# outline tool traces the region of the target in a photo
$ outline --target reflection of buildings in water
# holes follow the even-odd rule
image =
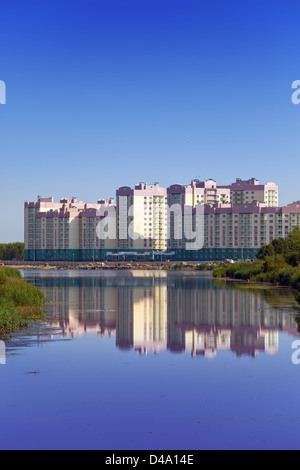
[[[50,291],[51,301],[48,311],[50,316],[54,318],[59,314],[59,322],[52,321],[51,325],[59,326],[65,336],[74,337],[87,332],[96,332],[100,335],[112,335],[116,332],[116,344],[121,349],[128,349],[132,348],[141,353],[152,352],[156,353],[166,348],[167,326],[167,295],[166,272],[132,271],[129,276],[126,272],[123,278],[114,277],[76,278],[63,278],[57,286],[53,282],[43,287]]]
[[[149,352],[157,353],[161,350],[166,348],[167,342],[167,296],[166,273],[162,276],[148,274],[147,281],[143,280],[142,285],[135,288],[121,288],[119,291],[119,311],[117,327],[117,346],[122,349],[128,349],[132,347],[142,354]],[[139,275],[134,273],[136,278]]]
[[[230,350],[234,352],[239,356],[243,354],[247,354],[252,356],[256,356],[260,350],[270,354],[275,354],[278,350],[278,331],[264,331],[257,329],[253,329],[245,327],[244,330],[239,332],[235,330],[212,330],[209,332],[202,332],[196,329],[183,331],[184,337],[185,351],[189,351],[193,357],[196,356],[203,356],[211,358],[216,356],[217,350]]]
[[[197,276],[178,276],[174,273],[157,271],[151,272],[142,272],[135,271],[119,276],[105,277],[58,278],[58,284],[43,286],[52,293],[52,306],[49,311],[54,317],[59,314],[58,323],[52,322],[62,329],[63,335],[73,337],[89,332],[112,336],[116,331],[116,344],[121,350],[133,349],[141,353],[151,352],[156,353],[165,349],[175,352],[188,351],[192,356],[215,357],[218,350],[230,350],[239,356],[243,354],[255,356],[261,351],[274,355],[278,350],[278,331],[286,331],[295,336],[297,328],[291,315],[268,305],[261,296],[253,293],[220,287],[215,287],[211,279]]]
[[[141,353],[150,352],[158,353],[161,349],[166,349],[167,343],[167,287],[165,286],[155,286],[149,291],[144,290],[144,296],[138,300],[133,302],[133,335],[134,349]]]
[[[110,336],[114,335],[116,326],[116,315],[117,311],[116,294],[115,288],[111,288],[105,285],[97,285],[92,278],[85,280],[91,282],[78,282],[78,279],[67,278],[63,278],[59,285],[46,286],[51,292],[50,296],[51,298],[48,310],[48,315],[53,318],[51,325],[59,327],[63,336],[69,336],[73,337],[81,335],[88,332],[95,332],[101,336],[107,335]],[[58,321],[54,320],[58,317]]]
[[[286,331],[295,334],[296,330],[294,321],[290,314],[271,307],[259,295],[249,292],[219,287],[215,287],[209,279],[202,279],[200,283],[192,278],[177,282],[175,277],[172,284],[172,288],[168,288],[168,349],[175,352],[188,351],[194,356],[214,357],[218,349],[231,350],[239,356],[243,354],[255,356],[261,351],[271,354],[278,352],[278,331]]]

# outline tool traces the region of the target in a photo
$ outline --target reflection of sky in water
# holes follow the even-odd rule
[[[239,448],[298,448],[297,432],[299,424],[298,396],[300,367],[292,364],[292,343],[298,335],[294,320],[283,307],[278,309],[265,302],[263,295],[213,285],[213,281],[202,274],[177,273],[147,273],[147,277],[126,272],[102,273],[87,272],[68,276],[63,273],[42,273],[26,272],[27,277],[38,282],[55,301],[49,308],[53,337],[42,328],[38,343],[31,339],[30,347],[17,347],[18,342],[7,343],[6,364],[0,366],[1,390],[1,417],[0,448],[166,449]],[[279,303],[285,305],[290,297],[282,292]]]

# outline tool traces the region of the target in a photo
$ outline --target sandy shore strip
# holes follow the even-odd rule
[[[127,270],[198,270],[201,263],[199,262],[182,262],[178,261],[164,262],[122,261],[91,262],[50,262],[52,261],[46,262],[32,261],[28,262],[24,261],[0,261],[0,266],[8,266],[23,270],[27,269],[46,270]]]

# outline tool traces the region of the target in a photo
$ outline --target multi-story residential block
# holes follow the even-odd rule
[[[159,184],[149,185],[145,183],[138,183],[135,188],[123,187],[119,188],[116,193],[117,215],[117,245],[119,250],[149,250],[147,251],[164,250],[167,248],[167,190],[159,186]]]
[[[116,209],[112,200],[108,201],[102,200],[98,200],[99,205],[97,208],[91,207],[87,207],[78,214],[79,224],[79,248],[81,258],[88,260],[102,260],[106,250],[116,249],[117,245],[116,234]]]
[[[202,218],[204,227],[204,237],[202,249],[190,250],[186,249],[186,244],[187,240],[183,236],[182,243],[182,248],[178,247],[175,248],[175,258],[188,260],[197,259],[205,260],[238,259],[254,259],[257,253],[262,246],[271,242],[276,238],[287,238],[290,232],[296,227],[300,227],[300,202],[291,204],[284,207],[268,207],[266,204],[255,201],[247,204],[240,204],[236,206],[224,205],[212,206],[206,205],[204,209],[204,214]],[[191,217],[193,230],[196,234],[196,221],[197,217],[196,208],[193,208]],[[176,246],[172,242],[173,235],[171,230],[170,246]],[[189,237],[188,242],[192,241]]]
[[[197,207],[197,213],[203,214],[203,209],[201,212],[199,206],[203,207],[208,204],[214,206],[221,204],[230,204],[230,188],[221,188],[217,186],[215,181],[211,179],[204,182],[197,180],[192,180],[191,184],[186,186],[178,184],[174,184],[167,188],[167,197],[169,213],[169,223],[168,227],[170,236],[168,238],[168,249],[186,249],[187,238],[191,238],[192,227],[191,224],[191,209]],[[200,224],[199,230],[203,229]],[[195,225],[193,230],[196,230]],[[187,237],[188,233],[191,236]]]
[[[115,208],[113,200],[107,201],[99,200],[97,204],[87,204],[77,200],[76,198],[69,199],[65,198],[61,199],[59,203],[55,203],[53,198],[44,198],[38,197],[37,202],[25,202],[24,211],[25,228],[24,233],[25,255],[25,260],[70,260],[93,259],[101,251],[102,257],[102,250],[107,248],[116,247],[115,238],[102,240],[96,236],[96,229],[99,222],[107,216],[107,211],[111,206]]]
[[[114,259],[157,259],[192,260],[253,259],[262,245],[270,243],[274,238],[287,238],[292,229],[300,225],[300,201],[284,207],[278,207],[278,189],[275,183],[260,184],[253,178],[247,181],[236,180],[232,185],[224,187],[218,186],[212,179],[205,182],[194,180],[187,186],[176,184],[166,188],[160,187],[158,183],[151,185],[140,183],[133,188],[125,186],[116,190],[116,201],[99,199],[96,204],[87,204],[74,198],[62,198],[58,204],[51,198],[38,198],[37,202],[25,202],[25,260],[61,260],[78,261]]]
[[[272,182],[269,182],[265,184],[259,184],[258,180],[254,178],[247,180],[242,180],[238,177],[236,181],[228,186],[221,186],[220,188],[226,189],[230,189],[230,199],[231,203],[235,206],[240,204],[249,203],[256,201],[265,203],[269,207],[278,207],[278,185]]]
[[[216,181],[212,179],[206,181],[192,180],[190,185],[185,186],[180,184],[171,185],[168,189],[168,203],[171,204],[175,202],[194,206],[198,204],[219,204],[230,203],[233,205],[237,205],[245,203],[249,203],[255,201],[262,202],[271,207],[278,207],[278,185],[272,182],[261,184],[254,178],[247,180],[242,180],[238,177],[235,182],[227,186],[221,185],[217,185]]]
[[[168,201],[168,205],[171,206],[174,204],[189,205],[194,207],[198,204],[207,204],[230,203],[230,188],[224,187],[219,187],[214,180],[210,179],[206,181],[192,180],[190,185],[174,184],[167,188]]]

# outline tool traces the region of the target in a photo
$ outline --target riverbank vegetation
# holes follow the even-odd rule
[[[283,286],[289,286],[297,290],[296,297],[298,302],[300,302],[300,230],[297,226],[289,235],[288,239],[275,239],[269,244],[262,247],[258,253],[256,259],[252,262],[241,262],[230,264],[221,264],[215,267],[213,273],[214,277],[238,279],[250,282],[267,282]]]
[[[175,263],[171,263],[162,265],[154,266],[154,268],[166,270],[173,270],[178,271],[187,270],[191,271],[197,270],[204,271],[213,270],[216,264],[210,263],[191,264],[187,262],[177,262]],[[153,266],[150,264],[151,265],[147,265],[147,269],[153,270]]]
[[[30,320],[37,320],[42,318],[41,309],[44,302],[44,296],[43,292],[33,285],[28,283],[22,278],[19,270],[8,267],[0,267],[0,334],[5,334],[10,333],[27,326]]]

